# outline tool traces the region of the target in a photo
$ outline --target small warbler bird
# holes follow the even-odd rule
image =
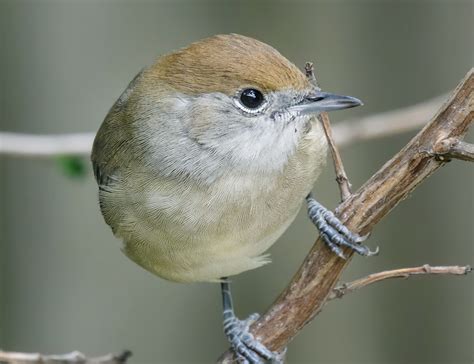
[[[320,112],[349,108],[361,105],[359,99],[323,92],[312,84],[300,70],[270,46],[251,38],[235,34],[213,36],[161,57],[152,65],[142,70],[132,81],[110,110],[96,136],[92,153],[92,163],[98,184],[101,212],[116,236],[123,240],[123,252],[132,260],[150,272],[165,279],[180,282],[208,281],[221,283],[224,312],[224,331],[237,356],[242,362],[254,364],[276,359],[277,355],[255,340],[249,332],[249,325],[257,316],[241,321],[234,314],[228,277],[262,266],[271,260],[264,253],[282,234],[293,221],[306,197],[309,215],[330,249],[343,258],[341,246],[350,247],[362,255],[371,255],[372,251],[360,244],[364,238],[350,232],[332,213],[317,202],[309,193],[324,165],[327,154],[327,140],[316,115]]]

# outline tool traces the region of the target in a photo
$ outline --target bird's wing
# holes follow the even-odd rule
[[[118,223],[123,219],[122,212],[116,205],[119,199],[120,194],[125,192],[121,182],[122,177],[132,163],[134,158],[130,142],[131,138],[129,127],[127,129],[128,121],[127,106],[131,95],[144,70],[141,70],[134,78],[109,111],[96,136],[94,142],[91,157],[94,175],[99,187],[99,201],[101,210],[106,222],[112,229],[115,233]]]
[[[121,168],[120,161],[126,161],[127,158],[123,159],[118,155],[126,153],[126,148],[129,136],[127,132],[127,128],[123,127],[124,120],[127,116],[125,112],[130,96],[133,91],[135,86],[145,70],[143,68],[133,79],[117,100],[109,111],[95,138],[91,158],[95,178],[100,188],[107,187],[113,179],[116,170]]]

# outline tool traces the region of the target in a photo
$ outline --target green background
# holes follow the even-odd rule
[[[211,34],[233,32],[249,35],[273,45],[298,66],[309,60],[316,61],[319,81],[326,90],[355,96],[366,102],[364,107],[332,114],[335,121],[410,105],[451,90],[473,64],[473,1],[154,1],[37,1],[0,1],[0,70],[1,130],[37,133],[83,132],[97,130],[108,109],[136,73],[159,55]],[[97,189],[88,164],[85,179],[66,178],[55,161],[0,157],[1,238],[0,244],[0,347],[7,350],[52,353],[80,350],[91,356],[128,348],[135,353],[129,363],[212,363],[227,346],[222,333],[219,287],[213,284],[174,284],[154,277],[129,261],[119,250],[120,245],[99,215]],[[387,281],[331,303],[289,346],[289,363],[470,363],[474,362],[473,278],[469,277],[427,277],[404,281]],[[381,255],[370,259],[356,257],[344,275],[346,281],[377,271],[424,264],[473,264],[473,167],[467,163],[453,161],[425,182],[385,220],[377,226],[368,244],[381,247]],[[272,249],[273,264],[234,278],[234,298],[239,316],[264,311],[293,275],[317,235],[303,212]],[[413,132],[381,140],[359,143],[342,150],[348,173],[356,189],[413,136]],[[322,203],[333,208],[340,199],[330,165],[313,191]]]

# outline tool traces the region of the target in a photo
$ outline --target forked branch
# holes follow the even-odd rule
[[[425,179],[446,163],[433,153],[436,145],[444,140],[462,141],[474,117],[474,71],[471,69],[439,111],[425,127],[397,154],[390,160],[356,192],[339,206],[337,215],[352,231],[365,235],[400,202],[404,199]],[[268,310],[251,328],[255,337],[272,350],[280,351],[297,335],[300,330],[318,314],[331,294],[336,283],[351,259],[344,260],[329,251],[319,238],[306,257],[300,268],[286,288]],[[220,363],[232,363],[232,354],[228,352],[220,358]],[[353,252],[346,250],[345,255],[350,257]]]

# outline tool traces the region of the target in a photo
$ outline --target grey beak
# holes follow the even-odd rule
[[[361,101],[355,97],[338,95],[325,92],[317,91],[306,96],[299,104],[290,107],[290,110],[300,113],[300,115],[313,114],[330,111],[350,108],[363,105]]]

